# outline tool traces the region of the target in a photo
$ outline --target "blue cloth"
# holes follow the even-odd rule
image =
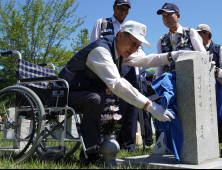
[[[221,83],[217,83],[219,82],[215,79],[215,84],[216,92],[216,96],[217,110],[217,114],[218,122],[222,122],[222,88],[220,84]]]
[[[175,156],[176,162],[178,164],[180,160],[180,156],[183,142],[183,134],[181,126],[178,118],[176,115],[177,110],[176,95],[176,75],[171,73],[165,73],[157,79],[156,80],[152,82],[152,87],[155,91],[157,95],[161,98],[160,101],[161,105],[172,113],[175,117],[175,119],[172,119],[171,122],[165,122],[159,121],[156,119],[154,119],[154,125],[157,131],[165,132],[164,133],[164,138],[165,144],[168,150]]]

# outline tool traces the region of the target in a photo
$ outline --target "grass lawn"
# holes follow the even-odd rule
[[[80,152],[80,148],[79,150],[75,152],[75,154],[68,159],[65,163],[61,165],[53,163],[43,163],[40,161],[41,157],[35,153],[32,157],[31,159],[24,163],[18,164],[13,163],[13,162],[11,159],[12,154],[6,154],[0,153],[0,169],[94,169],[98,167],[92,165],[89,167],[80,167],[80,163],[78,157]],[[143,147],[136,145],[136,151],[134,152],[129,152],[125,150],[121,150],[117,155],[117,158],[121,158],[137,156],[142,155],[148,155],[152,154],[152,148],[146,148],[144,152],[142,148]],[[126,167],[115,167],[118,169],[123,168],[125,169]],[[134,167],[128,167],[126,168],[129,169],[134,169]]]
[[[0,153],[0,169],[98,169],[98,167],[92,165],[89,167],[80,167],[80,163],[78,158],[80,153],[80,149],[78,149],[75,153],[75,154],[71,156],[68,160],[66,160],[64,164],[61,165],[53,163],[43,163],[39,160],[41,160],[41,157],[35,153],[27,162],[19,164],[15,164],[11,159],[11,156],[13,155]],[[121,151],[117,154],[117,158],[121,158],[137,156],[144,155],[148,155],[152,154],[152,148],[146,148],[144,152],[142,146],[136,145],[136,150],[135,152],[131,152],[124,150],[119,150]],[[137,167],[130,166],[128,167],[117,167],[114,169],[123,169],[121,168],[128,169],[134,169]],[[155,143],[155,136],[153,136],[154,141]],[[147,169],[149,169],[149,165],[147,165]],[[220,146],[221,149],[221,143],[219,146]]]

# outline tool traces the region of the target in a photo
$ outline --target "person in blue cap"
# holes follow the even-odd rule
[[[173,51],[184,50],[198,51],[202,52],[206,54],[207,53],[203,45],[203,41],[195,29],[186,27],[182,27],[179,23],[180,17],[180,11],[178,7],[175,4],[171,3],[165,3],[157,12],[158,15],[162,15],[162,20],[164,24],[169,30],[169,31],[160,38],[157,44],[157,49],[158,53],[171,52]],[[174,72],[175,70],[175,63],[173,62],[167,65],[157,67],[156,70],[155,75],[156,73],[157,78],[165,72]]]
[[[122,115],[122,119],[118,123],[123,125],[121,131],[116,132],[117,137],[117,141],[119,142],[121,149],[125,149],[131,151],[135,151],[135,145],[134,145],[136,138],[137,125],[138,113],[138,108],[126,102],[120,98],[114,103],[117,105],[119,105],[120,109],[117,113]],[[115,0],[113,7],[114,13],[112,17],[108,18],[102,18],[97,20],[95,24],[92,32],[90,41],[91,43],[102,37],[109,35],[116,35],[122,27],[125,22],[125,20],[129,13],[129,9],[131,9],[131,4],[130,0]],[[138,88],[139,67],[134,67],[122,65],[122,76],[128,81],[136,88]],[[146,141],[146,145],[153,145],[152,136],[152,131],[150,121],[151,117],[144,113],[144,121]],[[109,92],[107,89],[104,93],[106,98],[113,98],[117,100],[117,98],[114,94]],[[145,74],[146,69],[144,67],[141,73]],[[109,94],[106,94],[107,90]],[[143,91],[147,91],[146,89]],[[142,86],[145,88],[147,87]]]
[[[202,24],[198,25],[196,30],[202,38],[203,40],[203,44],[206,50],[210,52],[210,55],[213,55],[213,61],[215,61],[215,66],[214,73],[216,81],[216,95],[217,111],[218,125],[219,143],[222,143],[222,46],[213,42],[211,38],[212,38],[211,28],[206,24]],[[220,149],[221,155],[222,158],[222,148]]]
[[[206,54],[207,53],[203,45],[203,40],[195,29],[181,26],[179,23],[180,17],[180,11],[178,7],[175,4],[171,3],[165,3],[162,7],[162,8],[157,11],[157,15],[162,15],[162,19],[163,23],[169,30],[169,32],[168,32],[162,36],[160,38],[157,44],[157,50],[158,54],[168,52],[171,54],[175,51],[183,50],[198,51],[202,52]],[[158,66],[155,71],[156,78],[160,77],[162,74],[166,72],[171,73],[175,73],[175,62],[171,62],[170,64],[162,65],[163,66]],[[157,140],[160,134],[160,133],[156,132],[156,140]]]

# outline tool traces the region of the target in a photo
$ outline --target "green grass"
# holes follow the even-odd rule
[[[39,160],[41,160],[41,157],[35,153],[28,161],[24,163],[18,164],[13,163],[12,158],[13,155],[0,153],[0,168],[3,169],[49,169],[94,169],[96,168],[97,169],[98,167],[91,165],[88,167],[80,167],[80,163],[78,157],[80,153],[81,148],[80,148],[67,160],[66,160],[64,164],[60,165],[61,164],[49,163],[43,163]],[[147,155],[152,154],[152,149],[150,148],[146,148],[144,152],[142,148],[143,147],[136,145],[136,150],[135,152],[131,152],[124,150],[119,150],[121,151],[117,154],[117,158],[134,157],[132,156]],[[129,167],[122,167],[120,166],[115,168],[118,169],[122,168],[127,169],[135,169],[136,167],[130,165]]]
[[[61,164],[49,163],[44,163],[40,161],[41,159],[41,157],[35,153],[28,161],[24,163],[18,164],[13,163],[12,158],[13,155],[7,153],[7,154],[0,153],[0,169],[48,169],[98,169],[98,167],[93,165],[91,165],[88,167],[80,167],[80,162],[78,158],[81,150],[81,148],[79,148],[73,155],[66,160],[64,164],[60,165]],[[144,155],[148,155],[152,154],[152,148],[146,148],[144,152],[142,146],[136,145],[136,150],[135,152],[131,152],[124,150],[119,150],[121,151],[117,154],[117,158],[123,158],[137,156]],[[123,169],[121,168],[128,169],[141,169],[141,167],[136,167],[133,165],[129,165],[129,166],[125,167],[127,166],[120,167],[122,166],[115,167],[115,169]],[[150,169],[148,164],[146,168],[146,169]],[[155,136],[153,136],[154,141],[155,143]],[[219,146],[221,149],[221,144]],[[69,144],[72,145],[72,143]]]

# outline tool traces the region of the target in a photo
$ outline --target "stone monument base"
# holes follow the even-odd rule
[[[117,159],[117,162],[118,166],[127,166],[136,167],[134,166],[144,169],[144,168],[161,169],[180,169],[178,168],[185,169],[222,169],[222,158],[217,158],[219,159],[212,162],[210,162],[203,164],[198,165],[182,164],[176,164],[175,161],[175,157],[172,155],[161,155],[155,154],[153,155],[147,155],[134,157],[119,159]]]

